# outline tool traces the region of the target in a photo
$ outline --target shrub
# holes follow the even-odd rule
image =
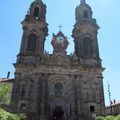
[[[115,120],[120,120],[120,115],[118,115]]]
[[[105,120],[115,120],[115,117],[113,116],[107,116],[106,115]]]
[[[95,120],[104,120],[104,117],[100,116],[98,116],[98,118],[97,116]]]
[[[112,115],[108,116],[104,116],[106,117],[99,116],[94,119],[96,120],[120,120],[120,115],[116,116],[110,116]]]
[[[2,109],[0,109],[0,120],[27,120],[27,117],[23,114],[14,114],[7,112]]]

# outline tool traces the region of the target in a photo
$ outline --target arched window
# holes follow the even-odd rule
[[[34,51],[36,48],[36,43],[37,39],[36,35],[32,34],[28,37],[28,39],[27,50],[30,51]]]
[[[88,14],[87,10],[84,10],[83,12],[83,16],[84,18],[88,18]]]
[[[87,37],[88,38],[84,38],[83,41],[84,54],[86,56],[88,56],[92,54],[93,53],[92,48],[92,43],[91,39]]]
[[[56,96],[61,96],[62,94],[63,85],[62,84],[58,82],[59,83],[56,83],[54,87],[54,91]]]
[[[39,8],[37,6],[34,10],[34,17],[38,17],[39,15]]]

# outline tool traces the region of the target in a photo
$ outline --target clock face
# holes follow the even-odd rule
[[[64,37],[62,36],[58,36],[56,39],[57,42],[59,43],[63,43],[64,41]]]
[[[53,38],[51,42],[52,46],[53,45],[55,55],[57,53],[63,54],[66,54],[66,50],[69,43],[67,39],[67,37],[65,37],[63,33],[60,31],[56,34],[58,35],[53,34]]]

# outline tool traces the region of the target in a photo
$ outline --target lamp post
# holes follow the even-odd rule
[[[110,104],[110,110],[111,116],[113,114],[112,107],[111,96],[110,85],[108,81],[108,91]]]

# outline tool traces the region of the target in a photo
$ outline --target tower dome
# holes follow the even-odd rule
[[[81,1],[80,5],[76,7],[76,13],[75,11],[76,17],[76,22],[78,22],[86,20],[92,20],[92,12],[91,7],[87,4],[85,0],[81,0]]]
[[[46,5],[41,1],[43,0],[35,0],[33,3],[32,1],[29,11],[30,16],[36,19],[43,21],[45,21],[46,17],[45,18],[46,14]]]

